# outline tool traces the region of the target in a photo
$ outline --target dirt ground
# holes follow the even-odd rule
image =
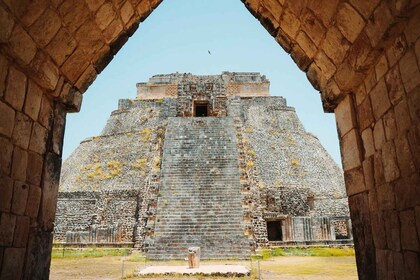
[[[311,257],[307,256],[303,257],[288,256],[286,257],[275,257],[265,260],[260,260],[261,274],[261,279],[268,280],[335,280],[357,280],[357,275],[355,257]],[[50,278],[54,280],[87,279],[122,279],[123,257],[109,256],[104,257],[90,258],[56,258],[52,259]],[[134,277],[133,272],[146,266],[157,265],[186,265],[186,262],[179,261],[163,262],[128,261],[125,257],[124,266],[124,277],[131,279],[149,279],[158,280],[171,279],[171,277],[160,277],[146,278]],[[202,261],[202,264],[220,263],[241,264],[251,268],[251,261]],[[172,278],[189,280],[198,279],[214,280],[215,279],[226,279],[228,278],[197,277],[185,277],[177,276]],[[257,266],[255,259],[252,263],[253,272],[251,276],[241,279],[258,279]]]

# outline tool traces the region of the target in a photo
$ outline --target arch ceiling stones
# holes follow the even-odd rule
[[[419,275],[420,197],[420,147],[419,143],[420,133],[420,71],[420,8],[418,0],[243,0],[244,4],[283,48],[287,51],[315,88],[320,91],[325,111],[335,112],[340,139],[342,156],[354,232],[358,269],[360,279],[413,279]],[[82,94],[144,20],[161,1],[157,0],[0,0],[0,212],[0,279],[25,278],[43,279],[48,278],[53,225],[61,161],[61,153],[66,113],[80,110]]]

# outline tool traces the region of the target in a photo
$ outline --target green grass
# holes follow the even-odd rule
[[[127,256],[131,253],[131,249],[126,248],[110,249],[97,248],[93,247],[94,248],[86,248],[80,249],[70,248],[66,248],[63,252],[63,248],[53,248],[51,257],[54,258],[92,258],[107,256]]]
[[[350,256],[354,256],[354,248],[274,248],[272,249],[264,249],[257,251],[257,255],[252,258],[257,259],[267,259],[272,257],[281,256],[314,256],[331,257]]]

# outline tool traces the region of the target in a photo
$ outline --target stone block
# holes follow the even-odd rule
[[[316,64],[317,63],[311,63],[308,69],[306,74],[309,81],[314,88],[320,91],[323,91],[326,85],[327,81],[324,77],[321,70]],[[293,58],[293,53],[292,56]]]
[[[379,80],[377,84],[372,90],[369,94],[370,95],[372,104],[373,112],[375,119],[377,120],[382,117],[382,116],[391,106],[390,100],[389,99],[387,90],[384,79],[383,78]]]
[[[28,80],[28,87],[26,97],[26,101],[24,107],[24,112],[35,121],[37,121],[40,109],[42,97],[43,93],[39,86],[31,80]]]
[[[419,242],[416,228],[416,224],[414,210],[406,210],[399,213],[399,217],[401,222],[401,241],[402,249],[406,250],[415,251],[419,251]]]
[[[376,246],[376,255],[375,253],[376,261],[376,265],[377,279],[390,279],[392,278],[388,278],[388,272],[390,268],[388,266],[388,260],[389,256],[391,253],[392,252],[388,250],[384,250],[378,249]]]
[[[0,136],[0,147],[2,147],[2,150],[0,154],[0,174],[5,175],[9,175],[10,173],[12,160],[13,146],[9,140],[5,138]]]
[[[17,113],[15,119],[15,126],[13,132],[12,139],[12,143],[15,145],[20,147],[27,150],[29,143],[32,126],[32,121],[29,117],[22,113],[18,112]]]
[[[346,171],[360,166],[361,164],[360,151],[361,153],[359,137],[356,130],[354,129],[353,129],[341,138],[341,148],[343,167],[344,171]]]
[[[4,2],[6,3],[12,12],[24,25],[29,26],[42,14],[48,4],[42,0],[27,0],[21,1],[5,0]]]
[[[403,255],[402,253],[393,251],[393,255],[394,271],[395,279],[398,280],[404,280],[404,260]]]
[[[25,181],[26,177],[27,159],[27,152],[17,147],[14,148],[13,156],[12,169],[11,176],[14,180]]]
[[[385,182],[382,160],[381,152],[379,151],[375,153],[374,158],[374,171],[375,185],[377,185],[377,186],[382,184]]]
[[[6,176],[0,176],[0,194],[1,192],[0,201],[0,211],[6,213],[10,212],[11,204],[13,193],[13,180],[10,178]]]
[[[349,131],[355,127],[356,119],[354,111],[354,107],[352,97],[353,96],[347,95],[346,96],[337,106],[334,112],[335,112],[336,120],[339,131],[339,135],[344,135]]]
[[[5,103],[3,103],[0,99],[0,133],[8,137],[11,137],[13,132],[15,116],[15,110],[9,106]]]
[[[355,168],[344,172],[344,176],[346,185],[347,195],[351,196],[358,193],[364,192],[366,189],[362,167],[358,167],[360,168]]]
[[[50,125],[52,118],[53,109],[52,108],[52,102],[48,96],[47,95],[43,95],[42,99],[41,106],[38,119],[40,124],[46,128],[48,128]]]
[[[77,46],[77,42],[73,37],[67,30],[66,28],[61,28],[56,35],[48,45],[45,49],[55,62],[59,66],[63,64],[66,60],[73,52]]]
[[[402,134],[409,129],[411,125],[411,121],[410,117],[409,110],[407,103],[407,101],[404,97],[399,103],[395,105],[394,109],[395,113],[396,123],[398,130],[398,134]]]
[[[134,10],[130,2],[128,1],[127,0],[121,8],[121,18],[124,24],[127,24],[133,16],[134,14]],[[277,18],[279,18],[278,16]]]
[[[350,92],[356,89],[364,79],[364,75],[362,73],[355,71],[355,69],[348,63],[342,63],[338,69],[335,75],[335,80],[337,84],[341,90],[342,91],[346,93]]]
[[[66,61],[62,66],[62,70],[64,74],[71,82],[75,83],[77,80],[85,70],[89,64],[89,62],[84,51],[79,48],[77,48],[74,52]]]
[[[42,87],[50,91],[53,91],[57,85],[60,73],[56,65],[54,64],[49,56],[42,52],[38,52],[37,54],[31,63],[31,66],[34,71],[34,78],[37,83]]]
[[[9,47],[11,51],[16,58],[20,60],[26,65],[30,63],[35,56],[37,49],[37,47],[35,43],[32,39],[23,28],[16,24],[9,41]]]
[[[27,176],[27,182],[32,183],[30,184],[40,185],[42,172],[43,161],[43,157],[38,154],[39,153],[30,152],[28,153],[28,157]]]
[[[401,249],[401,242],[400,225],[400,221],[398,216],[398,212],[394,210],[389,210],[391,211],[383,211],[385,219],[386,218],[385,223],[386,237],[388,248],[392,249],[394,251],[400,251]]]
[[[293,39],[296,36],[300,26],[300,21],[290,10],[286,8],[283,14],[282,19],[280,22],[280,27],[289,37]]]
[[[371,92],[371,91],[376,84],[377,84],[376,75],[375,71],[370,71],[367,75],[365,79],[364,80],[365,88],[367,93]]]
[[[417,186],[414,184],[415,178],[412,180],[408,177],[406,178],[401,178],[396,181],[394,186],[396,202],[397,209],[402,210],[413,207],[416,205],[417,196],[416,194],[416,190]],[[412,175],[415,176],[419,176],[417,175]]]
[[[408,103],[409,111],[412,122],[412,124],[420,123],[420,87],[416,87],[408,96],[407,103]]]
[[[74,33],[86,20],[86,19],[90,17],[90,11],[88,7],[84,1],[74,0],[66,0],[60,5],[59,10],[63,22],[70,32],[70,33]]]
[[[368,1],[360,0],[350,0],[350,2],[365,19],[368,19],[375,8],[378,4],[380,0],[372,0]]]
[[[397,135],[397,129],[395,121],[395,115],[393,110],[391,108],[383,117],[383,125],[385,132],[386,139],[389,140],[387,141],[394,139]]]
[[[373,138],[372,129],[370,128],[366,128],[368,129],[363,130],[362,135],[362,139],[364,150],[364,158],[366,158],[374,154],[375,152],[374,142]]]
[[[86,55],[90,55],[95,53],[103,47],[104,43],[103,35],[101,31],[97,25],[94,21],[89,19],[78,29],[75,35],[76,42],[79,42],[78,47],[83,50]]]
[[[415,209],[416,224],[417,232],[419,240],[420,240],[420,206],[416,206]]]
[[[15,181],[14,186],[13,192],[13,196],[11,208],[11,212],[16,214],[19,215],[23,215],[25,211],[29,191],[29,187],[28,185],[24,183],[19,181]]]
[[[329,80],[332,77],[336,70],[336,68],[335,66],[325,54],[325,53],[320,50],[316,56],[314,60],[317,65],[321,70],[325,79]]]
[[[388,93],[390,100],[393,105],[397,104],[402,98],[404,95],[404,89],[399,70],[398,66],[394,66],[396,67],[391,68],[389,72],[386,74],[385,78],[386,86],[387,84]]]
[[[1,213],[0,222],[0,246],[11,246],[13,242],[14,231],[16,222],[16,216],[11,214],[3,213]]]
[[[66,108],[63,106],[56,106],[56,107],[54,111],[54,121],[52,134],[52,145],[54,153],[61,156],[62,152],[63,142],[64,138],[64,134],[66,119]]]
[[[29,147],[29,150],[38,153],[42,155],[45,153],[48,134],[48,130],[42,126],[38,123],[34,123],[33,126]]]
[[[388,183],[386,183],[382,185],[376,187],[377,192],[378,206],[380,210],[390,210],[395,209],[395,199],[394,190],[392,185]]]
[[[24,265],[25,253],[26,249],[24,248],[5,248],[4,253],[4,260],[2,270],[0,276],[1,279],[21,279],[21,277]]]
[[[61,158],[53,153],[46,153],[44,168],[43,172],[42,193],[40,208],[40,212],[38,216],[39,223],[44,230],[48,231],[52,231],[55,218],[56,205],[61,165]]]
[[[309,1],[307,5],[308,5],[309,10],[310,8],[319,20],[320,19],[324,26],[329,26],[331,21],[332,21],[337,11],[337,6],[339,2],[339,0],[316,0],[314,1]]]
[[[418,144],[419,142],[420,144],[420,124],[417,124],[417,125],[411,128],[407,134],[407,138],[410,144],[411,152],[412,153],[414,162],[418,170],[420,167],[420,148]]]
[[[417,42],[416,41],[420,36],[420,30],[417,28],[420,24],[420,20],[419,16],[418,16],[420,12],[419,9],[418,4],[416,1],[412,1],[418,6],[416,8],[412,10],[412,14],[414,14],[417,16],[411,16],[408,22],[407,26],[404,30],[404,34],[408,44]]]
[[[388,60],[390,67],[393,67],[400,59],[407,49],[407,44],[405,40],[402,36],[398,36],[394,41],[386,50],[386,52]]]
[[[28,239],[30,221],[29,217],[23,216],[17,216],[16,223],[15,231],[14,235],[13,244],[14,247],[26,247],[26,246]]]
[[[399,67],[401,74],[401,76],[406,93],[410,93],[414,88],[420,84],[420,73],[419,69],[414,52],[412,51],[408,51],[401,59],[399,62]]]
[[[102,30],[106,29],[116,16],[116,13],[111,3],[104,3],[99,9],[96,14],[96,18],[95,19],[100,29]]]
[[[28,199],[26,208],[25,213],[28,217],[35,218],[38,216],[39,207],[41,199],[41,188],[37,186],[31,185],[30,184],[29,190]]]
[[[61,27],[61,20],[59,16],[56,12],[51,9],[47,9],[39,18],[35,23],[30,26],[29,31],[32,37],[41,47],[45,47],[52,39],[56,35],[58,31]]]
[[[26,91],[26,76],[15,68],[10,66],[9,72],[6,92],[5,96],[5,100],[14,108],[19,111],[21,111],[24,103]]]
[[[6,85],[6,81],[9,65],[9,63],[5,56],[4,56],[0,54],[0,97],[3,97],[5,93]]]
[[[365,21],[361,16],[351,5],[347,3],[343,3],[343,4],[339,6],[337,15],[336,19],[337,21],[337,26],[349,42],[354,42],[364,27],[365,25]]]
[[[78,80],[75,86],[76,86],[81,93],[84,93],[87,89],[93,82],[96,78],[98,73],[97,73],[95,68],[91,65],[89,65],[81,76]],[[73,107],[75,112],[79,111],[81,106],[82,96],[80,96],[80,102],[76,102],[72,107]]]
[[[375,147],[376,150],[381,150],[383,145],[386,141],[385,131],[384,131],[382,119],[381,119],[376,122],[373,130],[373,134]]]
[[[326,33],[326,37],[323,43],[322,48],[328,57],[332,60],[335,65],[339,65],[343,60],[346,54],[350,47],[350,44],[340,32],[336,27],[330,27]],[[339,48],[336,46],[340,46]]]
[[[90,10],[94,13],[98,10],[99,7],[103,4],[105,0],[85,0],[86,3]]]
[[[123,25],[121,21],[118,18],[109,24],[109,26],[103,31],[104,37],[104,38],[107,44],[110,44],[118,39],[118,36],[122,33],[123,29]]]
[[[382,55],[379,59],[379,60],[375,67],[375,71],[377,79],[378,79],[382,78],[385,73],[387,73],[388,69],[388,64],[387,59],[385,55]]]
[[[370,102],[370,98],[368,97],[361,102],[358,108],[359,122],[360,128],[363,129],[367,128],[368,127],[372,124],[374,120],[372,110],[372,106]]]
[[[382,156],[384,172],[385,181],[387,182],[391,182],[396,179],[400,176],[400,171],[398,165],[395,148],[393,141],[388,141],[383,145],[382,152]]]
[[[303,14],[302,23],[302,28],[315,44],[315,45],[319,46],[324,35],[326,31],[326,30],[320,21],[316,18],[314,14],[308,10],[305,10],[307,11]]]
[[[3,43],[7,42],[14,26],[14,21],[11,15],[2,7],[0,7],[0,26],[2,26],[2,28],[0,30],[0,42]]]
[[[419,262],[420,264],[420,259],[417,252],[408,251],[404,251],[404,278],[407,280],[407,279],[412,280],[416,280],[420,274],[420,267]]]
[[[308,71],[309,73],[308,67],[311,63],[312,61],[306,54],[298,45],[294,45],[293,48],[293,50],[291,52],[291,56],[293,60],[302,71]],[[320,70],[316,70],[318,71],[312,71],[315,73],[320,73]],[[311,75],[311,77],[312,77],[316,76],[311,74],[311,73],[308,74],[307,72],[307,75]],[[311,81],[310,79],[311,84],[315,87]],[[319,69],[315,64],[314,66]],[[319,88],[319,85],[316,86]]]
[[[308,57],[309,58],[313,58],[317,50],[316,46],[315,45],[307,35],[302,31],[300,31],[296,37],[296,41],[304,52],[305,52]]]
[[[372,46],[376,47],[381,40],[383,40],[385,33],[393,22],[394,19],[388,7],[387,8],[387,3],[382,1],[375,9],[372,16],[370,17],[365,29],[366,33],[370,39]]]
[[[365,159],[362,164],[363,170],[364,180],[365,186],[367,190],[371,190],[374,189],[375,183],[374,178],[373,161],[373,157],[369,157]]]

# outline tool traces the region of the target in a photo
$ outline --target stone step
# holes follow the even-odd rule
[[[198,244],[202,249],[202,257],[223,259],[230,258],[248,258],[250,249],[249,242],[244,234],[244,228],[240,176],[236,143],[236,134],[232,118],[201,118],[197,120],[193,118],[169,118],[166,132],[162,159],[161,178],[156,211],[156,219],[153,238],[155,242],[148,248],[147,257],[155,259],[185,258],[187,247]]]

